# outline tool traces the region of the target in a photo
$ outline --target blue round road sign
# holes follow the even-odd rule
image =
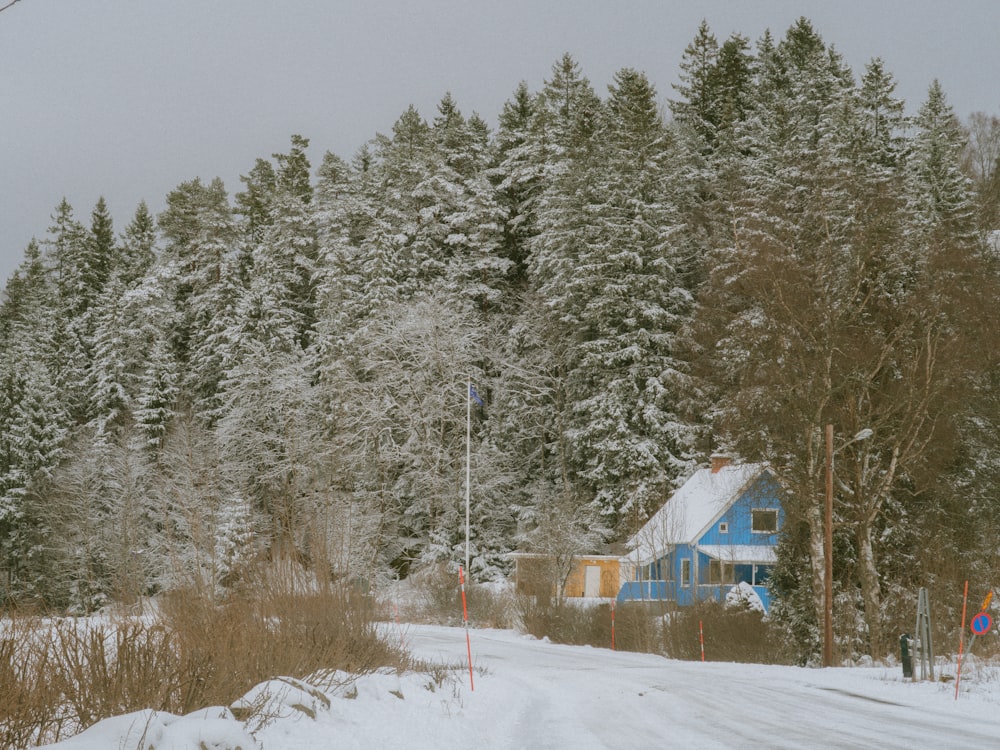
[[[970,626],[973,633],[979,635],[987,633],[992,626],[992,617],[986,612],[980,612],[973,617]]]

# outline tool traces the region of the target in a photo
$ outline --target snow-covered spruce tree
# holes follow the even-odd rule
[[[718,98],[719,90],[713,85],[718,76],[719,46],[707,23],[704,19],[699,26],[695,37],[685,49],[680,64],[679,84],[674,86],[681,99],[670,102],[670,109],[676,121],[693,130],[699,137],[706,151],[711,150],[715,143],[721,123],[719,115],[720,105]]]
[[[534,207],[541,188],[545,159],[539,152],[544,152],[545,140],[532,137],[531,130],[535,120],[535,103],[537,98],[531,95],[525,82],[521,82],[510,100],[505,103],[499,118],[499,129],[493,144],[495,166],[487,173],[496,186],[496,196],[505,213],[501,255],[512,262],[513,282],[520,287],[524,280],[528,251],[528,241],[535,231]]]
[[[105,289],[113,273],[121,264],[120,250],[115,240],[112,221],[106,203],[101,197],[92,212],[90,230],[85,229],[72,219],[72,211],[65,199],[57,210],[50,248],[59,278],[61,326],[62,335],[59,342],[60,360],[66,365],[61,368],[60,378],[65,387],[68,407],[76,422],[82,424],[98,417],[97,407],[91,397],[96,376],[94,359],[95,335],[102,304],[112,304],[117,300]]]
[[[55,297],[51,300],[52,310],[58,317],[58,323],[52,328],[53,336],[50,348],[53,358],[46,363],[60,386],[63,403],[74,422],[82,423],[90,416],[87,388],[89,361],[86,313],[92,301],[91,294],[93,290],[90,284],[88,234],[87,229],[73,217],[73,210],[65,197],[57,207],[45,244],[45,260],[55,282]]]
[[[173,327],[179,316],[175,304],[176,264],[173,260],[160,256],[135,286],[124,294],[121,301],[123,330],[119,332],[125,364],[126,390],[132,401],[132,418],[136,426],[133,438],[154,460],[176,412],[187,408],[188,398],[181,398],[181,364],[174,344]]]
[[[675,139],[672,190],[682,218],[684,243],[688,246],[688,261],[682,270],[688,287],[694,289],[703,282],[707,272],[705,258],[710,249],[731,244],[734,204],[742,197],[745,187],[742,180],[742,152],[737,141],[737,130],[750,112],[756,62],[745,37],[734,33],[720,47],[704,24],[685,52],[681,64],[681,84],[674,87],[681,98],[669,102],[673,119],[671,129]]]
[[[272,556],[295,559],[301,554],[308,520],[305,503],[315,489],[313,451],[320,439],[323,423],[313,391],[315,379],[308,350],[315,328],[316,230],[309,204],[312,198],[305,139],[295,136],[290,154],[276,156],[274,193],[265,200],[269,208],[259,242],[253,247],[248,285],[240,289],[226,330],[218,337],[225,345],[217,435],[225,462],[239,468],[237,493],[262,515]]]
[[[48,533],[45,503],[53,473],[64,456],[67,438],[70,432],[70,420],[62,406],[57,386],[42,357],[30,351],[23,351],[11,360],[17,371],[5,374],[6,398],[11,408],[5,424],[5,470],[0,480],[0,540],[6,567],[11,577],[11,594],[15,600],[23,599],[44,601],[49,593],[46,574]]]
[[[3,566],[12,581],[11,595],[16,598],[45,597],[44,551],[40,545],[45,538],[44,515],[40,513],[39,500],[44,498],[53,473],[62,459],[72,422],[64,401],[57,374],[50,367],[59,360],[57,339],[57,292],[54,281],[37,244],[33,242],[26,249],[25,258],[8,285],[0,314],[0,435],[0,552]]]
[[[566,160],[574,150],[587,145],[593,133],[601,103],[589,82],[581,73],[579,66],[568,53],[552,66],[551,78],[540,93],[532,95],[522,81],[511,100],[505,104],[500,119],[500,128],[494,143],[496,165],[488,174],[497,187],[497,197],[507,217],[504,227],[502,255],[513,262],[514,279],[520,286],[526,283],[527,266],[533,240],[539,232],[538,215],[543,194],[554,178],[563,172]]]
[[[371,151],[364,146],[350,166],[328,151],[320,168],[315,205],[319,259],[317,281],[317,346],[322,350],[322,360],[336,359],[350,347],[353,336],[372,312],[382,309],[398,297],[397,281],[392,276],[397,245],[392,228],[382,209],[378,174]]]
[[[962,155],[966,140],[963,130],[938,81],[934,81],[930,87],[927,99],[920,108],[914,120],[916,131],[911,142],[911,152],[907,161],[907,197],[913,226],[909,233],[924,255],[932,252],[935,246],[950,241],[971,242],[976,231],[975,208],[971,182],[961,169]]]
[[[113,272],[127,289],[134,287],[151,268],[156,257],[156,221],[143,200],[138,206],[131,221],[126,227],[120,239],[120,262]]]
[[[415,194],[420,202],[421,225],[428,230],[428,240],[439,246],[438,254],[447,258],[446,287],[454,297],[470,299],[484,313],[498,312],[507,306],[508,279],[513,263],[500,254],[505,215],[486,176],[487,156],[487,134],[484,123],[475,115],[466,122],[449,94],[439,103],[439,114],[431,126],[436,155],[433,174],[416,187]]]
[[[131,397],[126,388],[128,364],[126,358],[126,343],[124,334],[128,331],[122,306],[122,287],[117,283],[112,283],[100,300],[95,317],[95,328],[92,340],[92,362],[90,370],[91,404],[94,416],[90,423],[98,440],[105,440],[110,433],[131,418]]]
[[[664,127],[657,113],[654,90],[642,74],[627,69],[618,73],[592,145],[574,150],[540,201],[539,232],[531,261],[532,280],[548,306],[551,323],[573,342],[566,363],[566,433],[576,471],[594,493],[596,503],[612,528],[624,523],[630,529],[659,504],[671,482],[685,466],[688,439],[683,424],[674,413],[679,379],[672,339],[690,306],[691,296],[681,282],[678,258],[671,234],[679,223],[666,186],[668,151]]]
[[[220,587],[233,587],[240,583],[257,560],[256,537],[257,521],[251,504],[239,496],[235,495],[223,500],[218,510],[218,518],[215,523],[215,550],[214,554],[216,582]]]
[[[318,255],[315,223],[311,205],[313,194],[310,171],[311,167],[305,152],[310,141],[302,136],[293,135],[291,148],[287,154],[275,154],[276,168],[276,184],[270,203],[269,221],[260,244],[253,254],[253,274],[265,273],[282,288],[283,302],[295,313],[299,347],[307,348],[316,322],[316,298],[315,281]]]
[[[157,218],[165,243],[159,275],[173,304],[172,320],[166,328],[170,333],[170,345],[179,367],[177,371],[182,379],[177,384],[186,401],[194,405],[199,415],[209,421],[214,418],[217,405],[218,382],[222,375],[219,349],[207,344],[217,328],[219,316],[224,317],[236,229],[226,190],[218,177],[206,186],[197,178],[180,185],[167,196],[167,209]]]
[[[98,297],[114,271],[120,266],[120,251],[114,235],[113,222],[105,199],[101,196],[92,211],[90,232],[87,239],[88,257],[85,268],[87,285],[91,304],[96,303]]]
[[[151,347],[148,354],[148,360],[137,385],[134,416],[138,428],[139,438],[144,446],[154,453],[161,447],[170,423],[176,412],[179,376],[177,363],[174,357],[166,335],[158,336],[154,335],[151,340]]]

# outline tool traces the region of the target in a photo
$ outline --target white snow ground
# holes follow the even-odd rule
[[[1000,669],[965,665],[959,701],[955,700],[954,683],[903,682],[899,668],[810,669],[774,666],[673,661],[652,655],[552,644],[509,631],[471,630],[475,690],[470,689],[463,629],[410,625],[401,632],[407,647],[418,657],[458,667],[441,686],[425,674],[377,674],[359,678],[353,685],[326,691],[331,703],[303,696],[294,686],[282,705],[305,702],[314,719],[298,710],[277,711],[280,716],[255,734],[257,745],[267,750],[381,749],[436,750],[447,748],[559,750],[694,748],[1000,748]],[[248,747],[244,728],[223,708],[179,718],[142,712],[100,723],[80,735],[52,747],[61,750],[105,750],[116,748],[183,750]],[[138,726],[147,738],[140,744]]]

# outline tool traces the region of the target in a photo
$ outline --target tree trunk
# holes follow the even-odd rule
[[[881,621],[881,592],[871,536],[871,528],[869,523],[861,523],[858,529],[857,536],[859,559],[859,575],[864,605],[865,620],[868,627],[870,655],[876,659],[884,656]]]
[[[824,573],[824,524],[820,501],[809,505],[807,512],[807,518],[809,525],[809,540],[812,593],[817,626],[820,636],[820,640],[822,644],[824,621],[825,604]]]

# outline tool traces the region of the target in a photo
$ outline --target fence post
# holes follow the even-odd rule
[[[615,639],[615,601],[616,600],[612,599],[610,607],[611,607],[611,648],[613,651],[616,650]]]

